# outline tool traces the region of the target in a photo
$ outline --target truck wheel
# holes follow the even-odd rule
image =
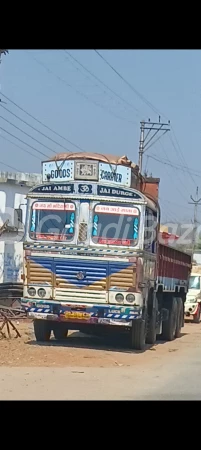
[[[162,338],[163,340],[170,341],[174,340],[176,331],[177,321],[177,308],[178,310],[177,304],[177,300],[174,296],[170,305],[168,305],[169,315],[168,320],[167,320],[163,322],[162,331]]]
[[[183,302],[181,298],[177,298],[177,321],[175,334],[175,338],[179,338],[181,333],[181,329],[183,324]]]
[[[46,342],[49,341],[51,333],[51,327],[49,322],[45,320],[39,319],[35,319],[34,322],[34,330],[36,341],[42,342]]]
[[[156,304],[154,310],[153,308],[150,314],[148,314],[148,328],[146,338],[146,343],[149,344],[155,344],[156,340],[156,326],[158,310],[158,306],[157,299],[156,300]]]
[[[200,316],[201,312],[200,305],[198,305],[197,311],[195,315],[193,317],[193,322],[196,323],[200,323]]]
[[[53,332],[55,339],[59,340],[63,340],[67,338],[68,333],[68,329],[65,323],[56,323],[53,328]]]
[[[131,345],[132,349],[139,350],[143,350],[145,345],[145,332],[146,334],[145,320],[139,320],[137,319],[132,322],[131,335]]]

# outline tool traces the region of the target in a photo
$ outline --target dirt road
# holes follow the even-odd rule
[[[23,336],[19,339],[0,340],[0,400],[8,399],[118,399],[197,398],[201,399],[201,390],[196,380],[201,374],[201,366],[199,362],[201,354],[201,324],[186,324],[181,338],[169,343],[158,342],[156,346],[147,348],[145,352],[133,352],[127,348],[126,342],[120,343],[111,338],[106,340],[91,338],[72,332],[65,342],[59,343],[52,339],[47,345],[35,343],[32,323],[23,323],[17,326]]]

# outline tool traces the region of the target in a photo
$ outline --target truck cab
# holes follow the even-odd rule
[[[201,307],[201,274],[197,272],[198,268],[197,266],[197,268],[193,270],[189,278],[189,286],[185,304],[185,317],[188,318],[192,317],[194,323],[199,323],[200,321]],[[200,268],[199,267],[201,273],[201,267]]]

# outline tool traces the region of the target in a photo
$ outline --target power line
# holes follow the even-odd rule
[[[150,102],[136,89],[131,84],[131,83],[126,80],[106,59],[95,49],[94,50],[101,59],[113,70],[120,79],[124,81],[135,94],[144,102],[158,115],[163,115],[165,118],[165,115],[161,113],[158,109],[156,109],[154,105]]]
[[[193,204],[194,206],[194,213],[193,228],[192,245],[192,255],[193,255],[195,247],[195,242],[197,226],[197,209],[201,204],[201,198],[198,198],[198,186],[196,189],[196,199],[193,198],[192,195],[190,197],[192,201],[193,202],[189,202],[189,204]]]
[[[189,194],[189,193],[186,187],[186,183],[185,185],[182,180],[179,176],[178,172],[177,172],[175,167],[174,166],[174,170],[176,174],[176,179],[180,181],[180,182],[183,186],[187,193],[188,196]],[[171,163],[168,155],[166,151],[162,142],[161,143],[161,147],[166,157],[168,162]],[[178,192],[180,192],[183,197],[183,193],[181,193],[180,189],[177,187]]]
[[[27,122],[11,111],[2,105],[0,105],[0,106],[15,117],[19,120],[26,124],[28,126],[32,129],[36,131],[40,134],[45,137],[49,140],[53,142],[55,144],[61,147],[69,152],[71,152],[71,150],[70,150],[48,136]]]
[[[181,156],[181,162],[183,158],[184,165],[185,164],[188,168],[188,166],[184,157],[182,151],[176,138],[176,135],[175,134],[173,129],[174,136],[175,135],[175,139],[177,143]],[[177,148],[176,147],[172,138],[171,135],[169,137],[174,149],[176,152],[179,158],[179,153]],[[196,186],[196,183],[193,177],[188,169],[187,170],[187,171],[191,179],[195,186]]]
[[[152,147],[152,146],[156,144],[156,142],[162,138],[162,136],[166,134],[168,130],[163,130],[165,131],[161,134],[163,135],[158,136],[158,138],[154,140],[152,144],[150,144],[147,148],[145,145],[146,151]],[[163,131],[162,129],[161,131]]]
[[[182,204],[177,204],[179,203],[172,202],[168,200],[161,199],[161,196],[160,199],[161,200],[166,203],[168,203],[174,205],[178,207],[185,208],[190,210],[191,208],[186,207],[186,205]],[[150,158],[159,162],[165,165],[170,165],[169,163],[163,162],[164,161],[158,158],[154,156],[156,155],[148,155],[147,157],[147,161]],[[182,196],[184,200],[186,200],[180,190],[179,192]],[[176,167],[172,164],[171,163],[171,167],[175,168]],[[167,172],[167,173],[169,177],[168,170]]]
[[[152,109],[155,113],[163,115],[165,117],[167,117],[163,114],[150,102],[130,83],[111,65],[96,49],[95,51],[100,58],[114,71],[119,78],[125,82],[134,93]],[[177,143],[182,158],[185,164],[186,164],[185,158],[184,157],[180,146],[176,137],[176,135],[172,127],[173,132],[175,136],[175,139]],[[189,175],[194,184],[196,184],[195,181],[190,173],[189,174]],[[175,150],[178,154],[178,151],[174,145],[175,149]]]
[[[64,79],[62,78],[50,69],[47,66],[32,55],[31,57],[40,65],[50,74],[51,74],[55,77],[61,82],[75,91],[77,94],[82,96],[83,97],[87,100],[106,111],[110,113],[109,114],[121,120],[125,121],[129,123],[136,124],[135,122],[120,116],[119,116],[112,111],[110,109],[98,102],[93,100],[85,94],[80,91],[71,85]]]
[[[54,151],[49,147],[44,144],[43,144],[39,141],[30,135],[20,128],[15,125],[11,122],[2,116],[0,114],[0,118],[2,119],[18,130],[24,134],[29,137],[33,140],[37,142],[38,144],[43,146],[52,152],[56,154],[56,152]],[[50,156],[46,155],[44,156],[48,157]]]
[[[0,129],[6,133],[13,137],[19,141],[32,149],[42,155],[46,157],[47,159],[47,155],[37,149],[29,144],[25,142],[16,136],[6,130],[2,127],[0,125]],[[23,150],[26,152],[28,152],[25,149]]]
[[[159,162],[163,164],[171,167],[175,169],[175,168],[186,173],[186,171],[190,171],[194,172],[196,171],[193,169],[191,169],[185,166],[178,165],[177,163],[169,162],[168,161],[168,160],[156,158],[158,157],[153,154],[149,155],[148,154],[147,158],[150,158]],[[195,172],[194,174],[194,176],[196,176],[200,178],[201,172],[197,171],[197,175]]]
[[[186,203],[186,199],[183,194],[181,190],[180,192],[180,190],[176,185],[175,179],[173,176],[173,179],[175,183],[175,185],[177,190],[184,200]],[[168,170],[166,170],[166,171],[169,177],[169,175]],[[165,153],[165,149],[162,147],[164,151]],[[161,162],[160,159],[159,162]],[[166,169],[166,164],[165,167]],[[178,174],[177,175],[178,177]]]
[[[166,205],[165,208],[165,212],[170,213],[169,214],[169,215],[171,219],[171,220],[175,220],[175,215],[173,211],[169,208],[168,209]],[[164,211],[164,205],[163,207],[164,201],[161,197],[159,197],[159,201],[162,202],[161,205],[162,212],[164,212],[163,209]]]
[[[74,62],[75,58],[69,54],[70,58],[67,56],[65,56],[65,60],[69,61],[71,65],[75,68],[77,72],[81,73],[85,78],[91,82],[92,82],[92,78],[90,77],[82,70],[76,65],[80,64],[82,68],[83,66],[77,60],[77,63]],[[93,86],[94,86],[99,89],[101,89],[104,94],[108,97],[109,97],[109,99],[113,100],[114,97],[113,97],[104,89],[100,86],[100,84],[93,82]],[[118,100],[118,104],[120,105],[120,103]],[[66,52],[66,50],[63,51]],[[89,69],[84,69],[87,70]]]
[[[123,102],[129,106],[130,107],[137,112],[141,114],[141,113],[137,108],[122,97],[112,89],[98,77],[81,63],[72,55],[71,54],[71,53],[66,50],[64,50],[65,52],[66,53],[78,64],[92,76],[100,83],[111,92],[118,98]],[[106,94],[108,95],[107,92]]]
[[[35,117],[27,111],[12,100],[4,94],[1,91],[1,95],[13,104],[19,109],[22,111],[38,123],[62,139],[71,144],[71,145],[84,152],[85,150],[60,134],[51,128]]]
[[[4,165],[4,166],[9,168],[15,171],[18,170],[16,171],[20,172],[22,171],[15,168],[14,167],[7,164],[1,161],[0,160],[0,164]]]
[[[81,68],[83,67],[85,71],[87,71],[89,72],[87,68],[84,68],[85,67],[69,53],[65,50],[63,50],[66,54],[67,52],[69,56],[65,56],[65,60],[69,61],[71,65],[75,68],[77,72],[81,73],[85,78],[91,82],[92,82],[91,76],[90,78],[84,71],[82,71],[78,66],[77,68],[78,63],[81,67]],[[100,89],[101,87],[102,92],[106,95],[112,100],[113,98],[109,93],[98,84],[94,82],[93,81],[93,86],[94,86]],[[76,63],[74,62],[75,60],[76,62]],[[118,104],[120,104],[119,101]]]
[[[161,200],[166,203],[176,206],[180,208],[185,208],[191,210],[193,209],[189,207],[188,207],[184,204],[179,204],[174,202],[168,201],[170,200],[161,199],[161,196],[160,198]]]
[[[1,134],[0,133],[0,137],[6,141],[10,143],[16,147],[24,151],[34,157],[40,160],[41,162],[41,159],[36,155],[35,155],[22,147],[21,147],[15,143],[8,139],[4,136]]]

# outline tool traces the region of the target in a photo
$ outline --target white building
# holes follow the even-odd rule
[[[41,175],[39,174],[0,172],[0,301],[1,305],[4,296],[7,297],[8,290],[1,283],[20,283],[23,265],[23,233],[26,215],[26,196],[30,188],[33,186],[41,183]],[[7,228],[2,234],[2,226],[7,222]]]
[[[18,224],[18,219],[19,209],[22,210],[20,223],[21,222],[25,225],[26,209],[26,195],[31,187],[37,184],[41,184],[41,175],[39,174],[20,173],[0,172],[0,229],[4,223],[9,220],[8,226],[12,227],[16,227]],[[21,225],[21,231],[23,228]]]

